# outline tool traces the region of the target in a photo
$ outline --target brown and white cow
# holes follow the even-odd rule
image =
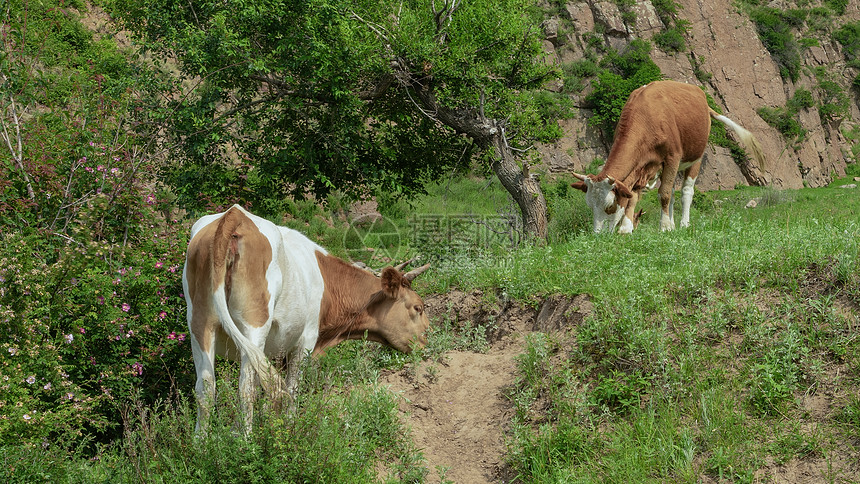
[[[660,181],[659,192],[662,210],[660,229],[674,230],[674,181],[678,172],[684,170],[681,227],[689,227],[689,218],[695,183],[708,140],[712,118],[720,121],[735,132],[750,151],[761,168],[765,165],[765,158],[757,141],[751,133],[728,118],[715,112],[709,107],[703,90],[693,85],[672,81],[654,81],[633,91],[623,109],[616,128],[614,141],[607,161],[598,175],[574,174],[580,181],[571,185],[586,192],[586,202],[593,212],[593,228],[595,232],[614,231],[617,225],[620,233],[631,233],[637,220],[635,209],[643,190],[652,188]]]
[[[338,259],[297,231],[276,225],[235,205],[225,212],[202,217],[192,228],[183,275],[183,286],[188,309],[187,316],[197,377],[195,390],[198,402],[197,429],[205,428],[215,391],[214,361],[216,353],[234,360],[241,358],[239,385],[246,432],[250,431],[258,378],[265,390],[277,400],[296,391],[300,362],[310,352],[317,354],[344,340],[366,338],[408,353],[414,345],[424,347],[429,323],[421,297],[411,289],[411,280],[425,270],[428,265],[402,275],[399,268],[386,267],[379,277]],[[282,379],[270,360],[283,361],[287,381]]]

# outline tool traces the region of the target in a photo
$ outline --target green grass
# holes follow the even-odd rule
[[[754,482],[767,462],[785,463],[793,459],[832,459],[844,452],[857,458],[857,390],[860,385],[860,343],[856,337],[860,248],[860,206],[856,194],[847,189],[808,189],[796,191],[750,188],[708,194],[695,211],[691,229],[657,233],[655,219],[645,219],[632,237],[581,235],[563,244],[521,250],[499,270],[464,274],[465,285],[500,286],[519,299],[545,293],[592,294],[596,311],[560,343],[532,336],[520,366],[521,378],[509,397],[516,409],[545,409],[516,412],[508,460],[524,482],[698,482],[702,475],[739,482]],[[803,397],[834,389],[847,396],[830,414],[813,416],[801,403]],[[836,298],[855,306],[847,313],[835,309]],[[757,209],[742,208],[752,197],[760,200]],[[835,480],[848,469],[828,470]],[[833,377],[834,367],[843,368],[841,376]]]
[[[415,283],[420,294],[480,289],[491,297],[508,297],[530,306],[551,294],[590,294],[595,311],[577,327],[554,334],[526,334],[526,349],[517,359],[518,377],[506,393],[514,411],[508,426],[506,462],[522,482],[699,482],[703,477],[747,483],[761,480],[764,466],[800,459],[834,460],[857,457],[860,444],[860,340],[857,336],[857,309],[860,302],[860,199],[852,189],[826,188],[786,191],[758,187],[696,194],[690,228],[667,233],[658,232],[657,193],[648,193],[641,204],[647,213],[632,236],[591,235],[581,192],[566,189],[564,180],[545,184],[556,230],[565,232],[546,246],[485,244],[459,257],[439,257],[450,240],[437,241],[433,268]],[[305,367],[296,411],[281,416],[259,412],[258,430],[249,440],[236,436],[235,367],[221,362],[218,410],[209,439],[194,437],[195,403],[186,395],[150,408],[129,401],[123,439],[101,448],[95,457],[48,445],[45,449],[8,446],[0,449],[0,478],[8,482],[54,481],[59,482],[194,482],[216,478],[222,482],[425,482],[431,474],[398,414],[396,397],[375,385],[382,371],[401,369],[433,379],[447,350],[488,351],[486,328],[472,322],[436,317],[426,351],[404,355],[361,340],[341,344]],[[430,194],[410,205],[381,206],[382,213],[404,231],[416,229],[411,220],[422,215],[489,217],[507,209],[509,203],[497,183],[475,178],[459,178],[430,187]],[[803,398],[824,393],[838,395],[826,413],[805,408]],[[321,226],[318,236],[335,244],[342,227]],[[413,254],[426,255],[425,249],[407,237],[404,249]],[[848,470],[835,467],[827,475],[836,480]],[[757,208],[743,208],[750,199],[759,199]],[[310,217],[336,218],[316,210]]]

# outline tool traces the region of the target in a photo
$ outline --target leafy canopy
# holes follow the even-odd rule
[[[358,195],[375,186],[396,194],[420,190],[426,180],[448,172],[461,159],[469,141],[435,120],[433,114],[422,111],[410,93],[411,84],[394,74],[408,71],[413,78],[431,79],[436,98],[445,106],[458,109],[485,108],[485,115],[507,119],[523,142],[560,136],[554,121],[540,116],[540,106],[526,92],[540,85],[552,69],[543,62],[538,25],[529,15],[531,0],[474,1],[436,16],[428,2],[410,1],[327,0],[241,1],[114,0],[111,11],[164,62],[175,62],[182,89],[162,107],[169,140],[178,149],[163,174],[186,205],[191,207],[242,201],[263,212],[276,212],[284,195],[325,194],[334,188]]]

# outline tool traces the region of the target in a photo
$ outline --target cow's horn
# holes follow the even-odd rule
[[[608,180],[610,184],[614,185],[616,182],[616,180],[611,176],[607,176],[607,180]]]
[[[415,260],[414,258],[410,258],[398,265],[397,265],[393,267],[399,271],[402,271],[406,266]]]
[[[572,175],[578,179],[582,181],[585,181],[586,177],[587,179],[586,175],[579,174],[575,172],[573,172]]]
[[[403,274],[403,277],[407,280],[411,281],[415,279],[419,275],[425,271],[430,267],[429,263],[425,265]]]

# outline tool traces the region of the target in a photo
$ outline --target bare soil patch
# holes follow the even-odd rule
[[[505,435],[513,410],[504,392],[516,382],[516,357],[525,350],[525,334],[532,331],[554,331],[579,323],[593,308],[586,296],[573,297],[555,296],[546,299],[539,308],[524,307],[475,291],[469,293],[454,291],[448,295],[428,297],[425,302],[431,315],[449,317],[454,322],[466,321],[486,327],[490,348],[484,353],[461,351],[448,352],[439,362],[427,362],[419,368],[411,368],[382,376],[380,383],[402,397],[400,407],[411,430],[416,445],[422,450],[431,473],[427,482],[440,482],[443,478],[456,483],[483,483],[510,482],[512,478],[504,460],[506,449]]]
[[[525,351],[527,334],[534,331],[550,333],[573,329],[595,310],[587,296],[551,296],[532,307],[506,301],[494,294],[454,291],[448,294],[431,296],[424,300],[432,318],[448,317],[456,325],[467,323],[484,326],[490,346],[486,352],[450,351],[438,361],[428,361],[419,366],[382,375],[379,383],[400,397],[400,410],[412,433],[412,438],[424,455],[430,473],[427,483],[447,482],[477,484],[515,481],[515,475],[506,465],[506,436],[514,409],[505,395],[515,384],[517,373],[517,356]],[[854,450],[834,442],[826,442],[833,447],[829,452],[814,452],[781,463],[768,459],[756,473],[756,479],[769,482],[786,483],[860,482],[860,463]],[[827,370],[817,391],[797,396],[805,414],[800,431],[808,436],[818,433],[817,427],[832,425],[834,411],[846,397],[844,386],[838,384],[845,368],[833,367]],[[855,314],[856,303],[840,297],[836,302],[836,309]],[[704,482],[717,482],[704,473],[700,478]]]

